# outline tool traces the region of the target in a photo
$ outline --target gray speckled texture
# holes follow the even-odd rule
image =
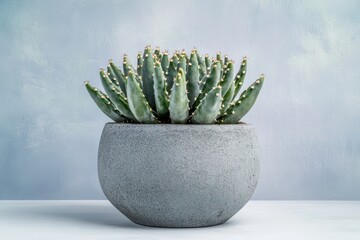
[[[162,227],[197,227],[217,225],[225,222],[240,210],[250,199],[255,189],[259,174],[258,143],[254,127],[245,124],[227,125],[186,125],[164,124],[149,125],[141,124],[123,124],[107,123],[104,128],[99,146],[98,169],[100,183],[104,193],[112,204],[132,221],[142,225]]]

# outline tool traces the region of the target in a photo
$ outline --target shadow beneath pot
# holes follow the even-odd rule
[[[196,231],[207,228],[214,229],[239,227],[245,223],[239,219],[228,221],[220,225],[206,227],[186,228],[156,228],[140,225],[133,223],[108,202],[102,201],[36,201],[23,205],[19,204],[14,208],[3,209],[2,212],[3,216],[9,216],[7,217],[22,219],[28,221],[47,221],[52,222],[52,224],[60,225],[67,224],[85,225],[87,228],[89,224],[96,226],[99,226],[115,228],[138,229],[156,231],[168,231],[165,229],[192,231]]]
[[[76,202],[71,201],[67,202],[61,202],[53,201],[55,202],[41,204],[41,203],[19,208],[17,208],[15,212],[12,208],[11,214],[21,218],[29,218],[29,220],[37,219],[61,222],[83,224],[88,224],[101,225],[110,227],[135,228],[145,228],[145,227],[134,224],[116,209],[109,204],[93,202]]]

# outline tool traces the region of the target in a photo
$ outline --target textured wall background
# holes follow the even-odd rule
[[[256,105],[244,120],[256,126],[262,146],[262,172],[255,199],[360,199],[360,1],[266,1],[102,1],[98,0],[68,1],[12,1],[1,0],[0,8],[0,199],[96,199],[103,198],[97,179],[96,165],[97,147],[103,124],[108,120],[91,101],[83,86],[84,79],[98,84],[98,66],[104,66],[110,57],[120,62],[123,53],[127,53],[135,59],[136,52],[148,44],[172,50],[197,46],[200,51],[214,54],[219,50],[240,61],[244,54],[250,57],[247,83],[254,80],[262,72],[266,74],[267,80]]]

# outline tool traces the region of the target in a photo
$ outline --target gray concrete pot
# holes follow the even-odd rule
[[[100,142],[98,160],[98,171],[101,187],[108,200],[121,212],[135,223],[148,226],[165,227],[200,227],[217,225],[225,222],[240,210],[250,199],[255,189],[259,174],[258,143],[254,128],[245,124],[221,125],[193,125],[155,124],[151,125],[141,124],[125,124],[107,123],[104,128]]]

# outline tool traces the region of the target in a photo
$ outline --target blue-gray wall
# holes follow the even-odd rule
[[[97,179],[96,164],[97,147],[103,124],[109,120],[93,104],[83,87],[83,80],[89,80],[99,85],[98,68],[105,65],[110,57],[120,63],[122,54],[127,53],[135,59],[136,52],[148,44],[172,50],[185,48],[189,50],[195,45],[200,51],[214,54],[220,50],[239,62],[244,54],[249,56],[248,83],[262,73],[266,74],[266,83],[256,105],[244,120],[256,126],[262,148],[262,172],[255,199],[360,199],[360,1],[273,1],[267,0],[245,1],[121,1],[80,0],[68,1],[12,1],[1,0],[0,8],[0,199],[96,199],[103,198]]]

